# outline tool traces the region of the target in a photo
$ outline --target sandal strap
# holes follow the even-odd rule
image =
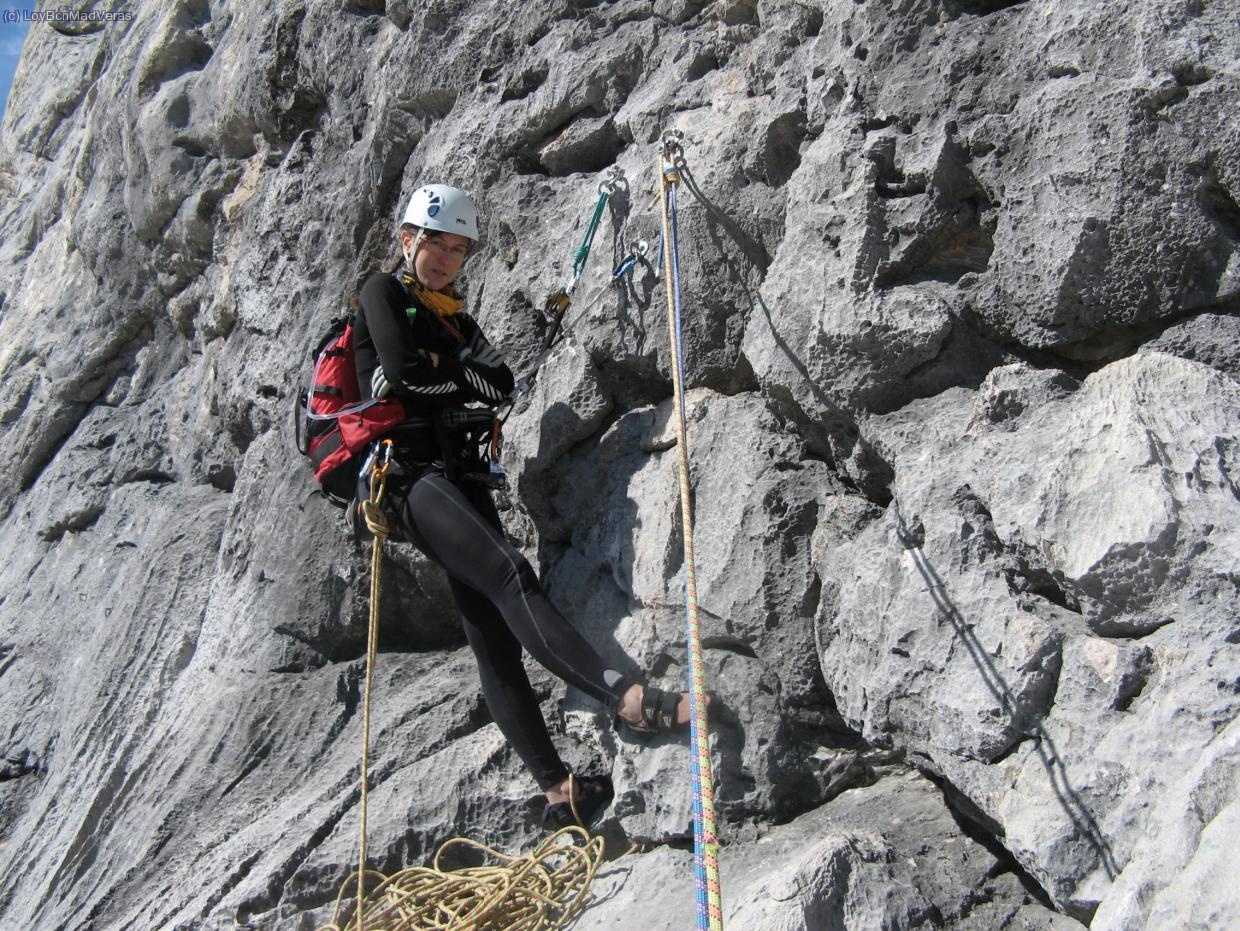
[[[573,824],[588,829],[614,797],[614,788],[609,776],[601,775],[579,777],[569,773],[569,801],[546,805],[543,815],[543,824],[549,828],[562,828]]]

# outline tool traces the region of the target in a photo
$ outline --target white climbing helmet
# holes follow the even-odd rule
[[[411,197],[401,223],[410,224],[425,229],[457,234],[474,241],[478,240],[477,210],[470,196],[457,188],[441,184],[429,184],[416,189]]]

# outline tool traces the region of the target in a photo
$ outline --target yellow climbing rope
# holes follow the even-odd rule
[[[548,837],[531,855],[513,857],[466,838],[454,838],[441,845],[430,867],[411,867],[390,876],[366,868],[370,714],[373,678],[376,661],[383,543],[391,533],[382,506],[393,443],[386,439],[371,468],[368,499],[361,502],[361,512],[373,537],[366,675],[363,698],[359,817],[359,865],[357,873],[346,879],[337,898],[333,921],[319,931],[554,931],[569,925],[591,900],[589,889],[603,858],[604,840],[572,825]],[[440,860],[452,848],[469,848],[498,864],[445,871]],[[574,788],[570,774],[569,795],[575,817]],[[368,893],[367,876],[375,881]]]
[[[342,924],[339,917],[347,910],[348,884],[336,903],[336,922],[321,931],[431,931],[554,931],[570,924],[591,900],[589,889],[603,857],[603,840],[578,827],[567,827],[546,839],[531,855],[513,857],[462,837],[442,844],[430,867],[413,867],[386,877],[374,871],[369,874],[377,880],[360,915],[356,912]],[[440,865],[446,852],[459,847],[468,848],[497,863],[448,871]]]
[[[686,586],[686,628],[689,665],[695,854],[697,926],[701,931],[722,931],[721,885],[719,876],[717,835],[712,772],[707,725],[703,659],[696,583],[687,432],[685,411],[676,197],[683,157],[680,133],[668,132],[660,145],[659,171],[664,253],[664,275],[668,305],[669,336],[673,380]]]
[[[372,535],[372,550],[366,673],[364,689],[360,778],[360,802],[359,870],[357,876],[357,902],[366,902],[365,884],[367,853],[367,808],[371,695],[377,654],[377,640],[381,585],[382,546],[391,531],[381,506],[386,490],[386,481],[393,443],[384,439],[381,454],[373,465],[369,479],[370,499],[361,502],[362,514]],[[364,931],[364,926],[359,923],[359,931]]]

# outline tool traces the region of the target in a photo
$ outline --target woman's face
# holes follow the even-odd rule
[[[441,290],[453,281],[459,272],[472,242],[464,236],[451,233],[424,234],[418,247],[414,263],[414,273],[424,286],[431,290]],[[411,248],[417,233],[404,230],[401,235],[402,245],[407,252]]]

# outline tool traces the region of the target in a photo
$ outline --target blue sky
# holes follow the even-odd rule
[[[20,53],[22,42],[31,24],[27,22],[9,23],[2,20],[6,17],[0,16],[0,113],[3,112]],[[33,12],[35,5],[34,0],[0,0],[0,12],[21,11]]]

